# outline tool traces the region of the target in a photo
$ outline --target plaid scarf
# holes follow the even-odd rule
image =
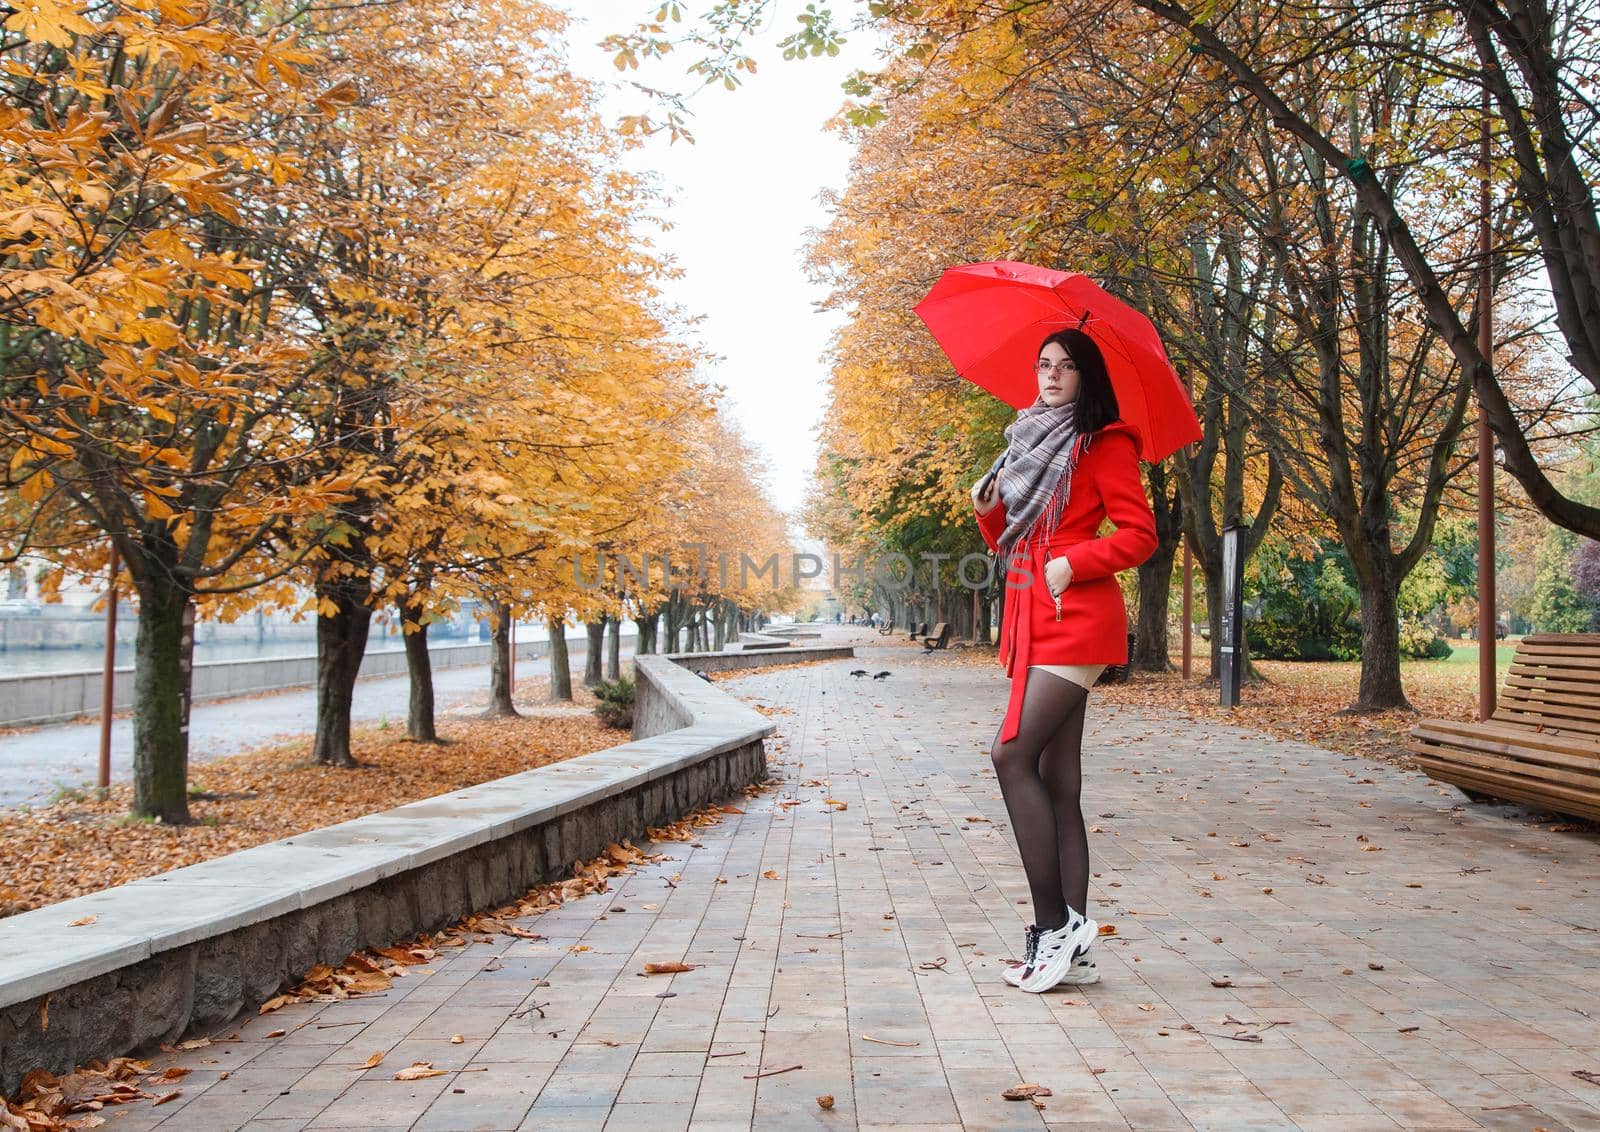
[[[1075,402],[1056,407],[1047,406],[1041,398],[1028,408],[1019,411],[1015,420],[1004,430],[1008,445],[998,476],[999,495],[1006,508],[1007,524],[998,541],[1006,558],[1010,558],[1019,539],[1024,552],[1030,541],[1042,541],[1058,524],[1070,493],[1070,480],[1082,447],[1086,446],[1089,438],[1080,436],[1076,423]]]

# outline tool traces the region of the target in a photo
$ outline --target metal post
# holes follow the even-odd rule
[[[195,634],[196,609],[192,598],[185,604],[181,626],[179,667],[181,675],[180,707],[182,723],[180,728],[184,777],[187,783],[193,682],[193,654]]]
[[[114,676],[116,633],[118,554],[113,542],[108,563],[108,582],[104,658],[100,742],[97,784],[102,790],[110,786],[111,731],[114,702]]]
[[[1182,638],[1182,679],[1186,682],[1191,679],[1193,654],[1192,628],[1193,620],[1193,558],[1192,551],[1185,536],[1183,550],[1183,594],[1182,605],[1183,615]]]
[[[509,622],[508,633],[510,645],[508,663],[508,697],[514,701],[516,646],[515,635],[516,620],[513,609],[508,615]]]
[[[1188,682],[1192,676],[1193,648],[1193,552],[1187,533],[1183,537],[1183,613],[1182,640],[1182,680]],[[1185,389],[1192,406],[1193,400],[1192,377],[1186,369],[1184,376]],[[1190,444],[1186,452],[1193,457],[1197,444]]]
[[[1497,692],[1497,614],[1494,497],[1494,437],[1486,414],[1480,405],[1478,440],[1478,490],[1479,692],[1479,720],[1487,720],[1495,713]],[[1479,252],[1479,350],[1491,367],[1493,355],[1492,318],[1491,224],[1489,96],[1486,89],[1483,94],[1480,152],[1481,168]]]

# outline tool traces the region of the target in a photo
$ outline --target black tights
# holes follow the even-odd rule
[[[1065,924],[1068,905],[1085,915],[1089,874],[1087,833],[1080,806],[1082,737],[1088,689],[1047,671],[1031,667],[1027,672],[1018,734],[1006,743],[996,738],[991,754],[1030,887],[1036,924],[1049,930]]]

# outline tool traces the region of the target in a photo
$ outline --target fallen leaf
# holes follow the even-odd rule
[[[1004,1099],[1013,1101],[1030,1099],[1036,1097],[1046,1097],[1054,1095],[1048,1087],[1036,1084],[1026,1083],[1004,1090],[1001,1095]]]
[[[212,1044],[210,1038],[197,1038],[190,1039],[177,1043],[176,1048],[185,1051],[190,1051],[206,1047]]]
[[[386,1055],[385,1050],[372,1053],[369,1057],[359,1068],[360,1071],[370,1070],[380,1064],[384,1059]]]
[[[157,1107],[176,1099],[182,1095],[182,1089],[177,1089],[158,1097],[153,1103],[152,1107]]]
[[[762,875],[765,879],[774,880],[779,879],[779,874],[774,870],[769,869],[763,872]]]
[[[70,922],[68,926],[73,926],[73,927],[90,925],[96,922],[98,916],[90,914]]]
[[[413,1063],[410,1067],[398,1071],[393,1078],[400,1081],[413,1081],[447,1074],[450,1071],[432,1067],[431,1062],[419,1061]]]
[[[38,1015],[41,1032],[47,1032],[49,1027],[49,1020],[48,1011],[51,994],[46,994],[41,1001],[38,1010]]]
[[[819,1107],[824,1110],[832,1110],[836,1101],[832,1094],[825,1094],[817,1097],[816,1102]]]
[[[689,964],[680,962],[645,962],[644,967],[644,974],[682,973],[694,970],[698,965]]]
[[[277,1029],[265,1034],[265,1039],[272,1039],[282,1037],[286,1035],[287,1031],[283,1029]]]
[[[465,1040],[464,1035],[460,1034],[453,1034],[449,1040],[451,1044],[464,1044]]]

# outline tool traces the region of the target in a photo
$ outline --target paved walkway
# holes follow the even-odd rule
[[[61,788],[92,789],[97,775],[100,735],[98,716],[83,721],[0,730],[0,807],[47,803]],[[317,699],[315,688],[303,688],[197,703],[191,709],[189,762],[196,764],[313,734]],[[359,725],[389,720],[403,727],[408,713],[410,677],[404,675],[358,678],[353,694],[352,721]],[[472,712],[488,704],[489,665],[435,668],[434,679],[437,717]],[[121,783],[132,779],[133,713],[126,710],[112,719],[112,781]],[[525,680],[546,681],[550,668],[548,657],[520,660],[516,672],[519,697]],[[568,662],[576,680],[582,677],[587,645],[573,647]],[[631,657],[631,643],[621,651],[624,659]]]
[[[783,744],[772,760],[784,783],[629,879],[528,922],[547,939],[477,944],[374,999],[294,1007],[221,1030],[242,1039],[178,1056],[191,1072],[174,1103],[107,1113],[110,1129],[478,1129],[1009,1128],[1287,1130],[1600,1128],[1600,1086],[1572,1074],[1600,1069],[1600,874],[1594,838],[1511,823],[1410,772],[1244,731],[1182,723],[1145,712],[1091,707],[1084,789],[1093,857],[1091,912],[1116,932],[1095,944],[1103,982],[1032,997],[999,981],[1003,959],[1020,948],[1027,892],[986,752],[1003,710],[1004,677],[957,654],[926,657],[863,637],[863,660],[752,674],[727,686],[775,708]],[[393,1074],[418,1059],[461,1072],[404,1084]],[[1025,1081],[1050,1088],[1041,1108],[1000,1094]],[[643,963],[680,960],[700,966],[685,975],[643,977]],[[855,666],[894,672],[882,682],[850,678]]]

